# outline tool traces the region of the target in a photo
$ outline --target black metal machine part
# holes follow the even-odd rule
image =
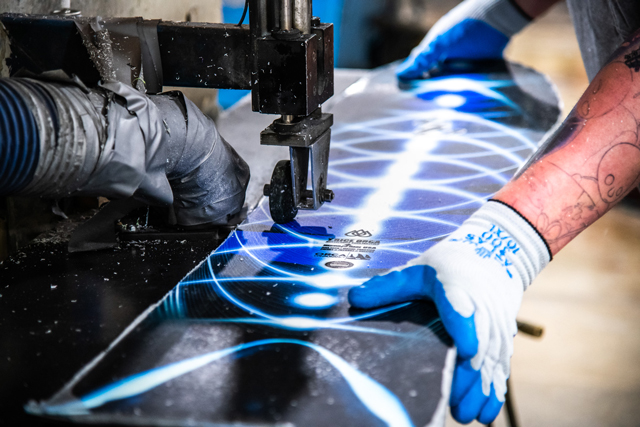
[[[275,222],[280,223],[286,223],[292,221],[298,213],[298,209],[294,200],[292,191],[293,185],[291,178],[291,162],[288,160],[281,160],[276,165],[273,172],[270,184],[266,184],[264,190],[264,195],[270,198],[270,213]]]
[[[290,147],[290,159],[289,166],[292,185],[288,186],[285,182],[280,182],[282,175],[275,170],[270,184],[265,185],[264,195],[270,197],[270,210],[275,223],[285,223],[294,219],[298,209],[316,210],[320,208],[324,202],[332,202],[335,193],[325,187],[328,174],[328,160],[333,115],[325,114],[319,108],[309,116],[288,123],[281,119],[277,120],[261,133],[261,145],[285,145]],[[296,212],[291,218],[275,214],[282,209],[273,207],[274,197],[273,184],[283,188],[277,191],[293,192],[286,196],[286,200],[291,199]],[[307,190],[309,177],[311,178],[311,190]],[[280,201],[280,196],[274,196]]]
[[[252,89],[252,111],[283,116],[277,122],[288,124],[300,124],[304,129],[295,132],[285,131],[275,123],[265,133],[262,144],[298,147],[300,138],[306,139],[304,146],[319,159],[328,159],[328,122],[330,115],[320,113],[320,106],[334,94],[333,25],[322,23],[311,15],[311,0],[249,0],[249,25],[240,25],[180,22],[146,21],[139,18],[122,19],[112,25],[135,23],[146,28],[155,26],[161,61],[161,83],[148,91],[161,90],[162,85],[173,86],[230,89]],[[88,87],[97,84],[101,76],[89,57],[76,23],[87,24],[96,18],[71,17],[58,15],[1,14],[0,19],[11,41],[11,56],[7,61],[12,75],[27,72],[35,74],[60,69],[71,75],[76,74]],[[292,182],[306,185],[293,195],[299,209],[317,209],[326,201],[331,199],[326,191],[326,169],[313,166],[313,155],[307,156],[312,165],[297,167],[303,157],[297,148],[291,150]],[[307,171],[311,172],[311,190],[306,189]],[[310,191],[311,197],[301,196],[304,191]],[[315,147],[315,142],[327,140]]]
[[[261,113],[308,116],[333,95],[333,26],[313,19],[312,34],[294,33],[295,37],[277,38],[278,27],[260,31],[259,38],[250,26],[242,25],[157,21],[157,35],[161,56],[163,85],[168,86],[229,89],[251,89],[253,94],[253,110]],[[75,74],[88,86],[96,85],[101,79],[84,46],[75,24],[76,20],[89,22],[92,18],[72,17],[49,15],[0,14],[0,19],[10,38],[12,55],[7,61],[12,76],[27,71],[35,74],[60,69],[70,75]],[[129,19],[147,22],[137,17]]]

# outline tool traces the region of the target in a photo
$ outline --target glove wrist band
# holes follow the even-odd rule
[[[513,265],[522,280],[525,291],[533,280],[552,259],[552,255],[547,243],[531,223],[512,207],[502,202],[495,200],[491,200],[469,218],[465,223],[477,225],[481,223],[495,225],[507,235],[513,238],[522,252],[511,258]]]

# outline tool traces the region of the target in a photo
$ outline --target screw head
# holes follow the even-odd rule
[[[328,189],[324,189],[322,193],[322,201],[325,202],[330,202],[334,199],[335,195],[333,191]]]

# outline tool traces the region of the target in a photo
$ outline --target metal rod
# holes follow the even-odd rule
[[[282,115],[282,121],[287,124],[289,124],[293,122],[294,116],[292,115],[288,115],[284,114],[286,115]]]
[[[517,418],[515,405],[512,398],[511,392],[511,388],[510,379],[508,378],[506,382],[507,384],[507,390],[505,396],[505,407],[507,415],[509,427],[519,427],[518,419]]]
[[[249,0],[249,15],[252,38],[254,41],[261,37],[269,34],[267,18],[268,14],[267,0]]]
[[[281,30],[285,30],[287,31],[292,29],[292,0],[281,0],[281,7],[280,26]]]
[[[517,327],[519,331],[531,336],[539,338],[543,335],[544,328],[540,326],[517,320]]]
[[[311,9],[310,0],[294,0],[293,13],[293,26],[304,34],[310,34],[311,30]]]

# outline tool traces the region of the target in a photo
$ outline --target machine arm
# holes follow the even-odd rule
[[[100,23],[122,43],[114,43],[126,51],[124,62],[129,68],[124,74],[126,82],[133,85],[138,80],[143,80],[147,93],[161,92],[163,86],[174,86],[231,89],[250,89],[252,93],[252,109],[258,113],[282,115],[261,134],[261,144],[289,146],[291,157],[286,166],[291,172],[282,174],[282,165],[274,171],[271,184],[265,188],[265,194],[271,197],[270,203],[273,219],[280,223],[291,221],[299,209],[317,209],[334,194],[326,188],[327,166],[332,116],[321,112],[321,105],[333,95],[333,26],[311,17],[311,0],[249,0],[250,25],[152,21],[135,18],[107,18]],[[61,69],[69,75],[76,75],[88,86],[96,85],[103,77],[86,49],[87,37],[81,35],[81,28],[95,28],[96,18],[48,15],[1,14],[0,20],[10,41],[11,55],[6,61],[12,75],[27,72],[36,74]],[[128,35],[134,33],[141,35],[139,44],[128,47]],[[309,171],[311,178],[311,189],[306,189]],[[271,190],[279,187],[277,196]],[[287,206],[285,215],[281,206]]]

